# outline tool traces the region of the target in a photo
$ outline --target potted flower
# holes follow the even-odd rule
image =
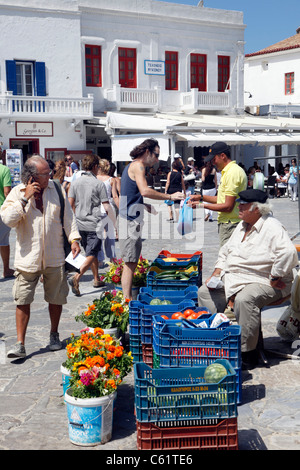
[[[107,283],[111,283],[116,285],[116,288],[120,288],[122,272],[123,272],[124,262],[122,258],[118,259],[113,259],[113,262],[109,263],[110,268],[105,275],[101,276],[101,280]],[[147,274],[150,268],[149,260],[140,256],[138,263],[133,276],[133,287],[138,291],[140,287],[145,286],[147,278]]]
[[[124,299],[123,293],[121,291],[113,290],[111,291],[107,291],[102,294],[99,299],[95,299],[92,304],[88,306],[87,310],[75,317],[75,321],[81,321],[89,328],[102,328],[105,333],[109,333],[118,336],[120,331],[125,334],[129,321],[129,299]]]
[[[96,328],[93,333],[83,330],[80,337],[71,336],[71,340],[67,347],[67,361],[63,364],[71,370],[70,385],[65,394],[69,424],[69,436],[72,443],[79,445],[95,445],[106,442],[111,439],[112,429],[113,404],[116,397],[117,387],[121,384],[123,379],[130,371],[132,367],[132,357],[130,352],[126,353],[119,340],[109,334],[103,334],[102,328]]]

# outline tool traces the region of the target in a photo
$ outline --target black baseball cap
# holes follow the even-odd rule
[[[227,151],[230,151],[230,147],[224,142],[216,142],[211,146],[209,150],[209,154],[205,159],[204,161],[205,163],[210,161],[217,155],[223,153]]]
[[[235,201],[241,204],[245,204],[254,202],[265,203],[268,198],[268,194],[265,192],[261,190],[255,189],[250,189],[242,191],[238,194],[239,198]]]

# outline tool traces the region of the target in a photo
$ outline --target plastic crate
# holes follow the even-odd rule
[[[162,250],[158,255],[158,256],[155,261],[158,259],[168,258],[173,257],[173,258],[177,258],[178,262],[184,261],[183,262],[197,258],[201,261],[199,267],[201,271],[202,269],[202,264],[203,254],[201,251],[197,251],[191,254],[185,254],[179,253],[181,254],[176,253],[172,253],[166,250]]]
[[[181,367],[207,365],[213,360],[218,359],[225,359],[229,361],[233,368],[241,368],[241,327],[238,325],[230,325],[224,328],[187,328],[171,325],[166,322],[162,327],[154,332],[153,339],[153,346],[155,353],[160,357],[160,367]]]
[[[152,319],[153,329],[153,335],[155,338],[155,342],[158,346],[159,342],[159,334],[164,324],[168,324],[170,326],[178,326],[182,325],[182,327],[187,327],[187,321],[177,320],[172,320],[172,314],[168,314],[169,320],[165,319],[160,315],[154,315]],[[205,321],[209,328],[212,323],[216,315],[211,313],[206,307],[199,307],[193,310],[196,312],[205,311],[208,313],[203,313],[198,319],[192,320],[189,323],[197,326],[204,321]],[[229,321],[221,324],[218,328],[221,328],[229,326]]]
[[[153,366],[153,351],[152,344],[143,344],[142,342],[142,359],[144,363],[148,365],[152,368]]]
[[[134,364],[135,363],[143,361],[142,348],[141,340],[139,335],[131,335],[130,333],[129,338],[129,348],[132,354]]]
[[[187,308],[194,308],[196,307],[195,303],[191,300],[184,300],[177,304],[161,305],[148,305],[143,302],[133,300],[129,302],[129,330],[130,334],[139,335],[141,334],[142,316],[141,311],[145,308],[154,313],[174,313],[182,309]]]
[[[179,291],[184,290],[188,287],[193,286],[201,287],[202,283],[202,271],[199,271],[189,277],[189,279],[183,279],[179,280],[173,279],[161,279],[157,278],[157,274],[153,271],[147,273],[147,287],[150,287],[153,291],[157,290],[164,291],[175,290]]]
[[[165,291],[153,290],[149,287],[144,287],[140,288],[140,292],[138,296],[137,300],[143,301],[149,304],[154,298],[158,298],[162,300],[168,300],[172,302],[172,304],[177,304],[184,300],[193,300],[197,306],[198,300],[198,288],[195,284],[183,290],[179,291],[171,291],[173,290]]]
[[[163,428],[151,423],[147,423],[137,422],[137,450],[167,450],[171,449],[178,450],[238,450],[238,427],[237,418],[228,418],[217,422],[213,424],[199,426],[171,427]]]
[[[178,309],[170,312],[167,308],[163,311],[159,310],[151,310],[147,307],[141,308],[141,339],[142,343],[152,344],[153,338],[154,316],[156,319],[156,325],[160,325],[163,324],[164,320],[160,315],[164,315],[170,318],[170,320],[166,320],[164,321],[175,326],[181,321],[179,320],[172,320],[171,317],[175,312],[179,312],[184,313],[186,309],[191,309],[195,312],[203,311],[207,311],[207,315],[205,317],[208,319],[211,315],[210,311],[206,308],[199,307],[187,305],[188,302],[181,302],[181,304],[178,304]],[[194,323],[196,324],[200,323],[200,318]],[[202,322],[204,320],[203,316]]]
[[[153,367],[158,368],[196,367],[203,365],[207,366],[217,359],[225,359],[229,361],[236,373],[236,380],[237,402],[239,405],[242,401],[241,353],[241,327],[238,325],[220,326],[216,329],[208,328],[199,328],[189,329],[174,325],[166,321],[165,324],[154,325],[153,332]],[[209,321],[213,320],[215,313]]]
[[[206,419],[219,419],[237,417],[236,380],[236,373],[228,361],[224,360],[218,360],[214,361],[223,365],[229,373],[217,383],[206,383],[204,379],[205,366],[184,368],[153,369],[144,363],[138,363],[134,365],[136,420],[142,422],[152,422],[156,423],[169,422],[177,426],[188,422],[190,426],[195,422],[199,424]]]

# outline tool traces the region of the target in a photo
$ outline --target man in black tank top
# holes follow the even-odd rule
[[[157,140],[153,139],[147,139],[132,150],[130,154],[133,160],[124,170],[121,179],[121,188],[119,218],[119,237],[121,256],[124,261],[124,267],[122,275],[122,288],[124,297],[132,300],[132,289],[133,275],[137,265],[141,252],[142,247],[141,234],[141,225],[143,221],[143,215],[144,209],[153,214],[157,213],[153,206],[144,203],[143,198],[145,197],[156,200],[165,200],[167,195],[169,200],[183,199],[184,195],[180,192],[168,195],[159,192],[148,186],[145,174],[146,167],[151,167],[158,162],[160,148]]]

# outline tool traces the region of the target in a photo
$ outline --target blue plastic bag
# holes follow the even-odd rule
[[[169,200],[165,200],[164,203],[169,206],[173,205],[174,203],[174,201]]]
[[[178,222],[177,227],[177,231],[178,231],[180,235],[185,235],[191,233],[193,230],[193,211],[192,207],[188,206],[187,203],[190,198],[189,197],[184,200],[184,202],[182,207],[180,210]]]

